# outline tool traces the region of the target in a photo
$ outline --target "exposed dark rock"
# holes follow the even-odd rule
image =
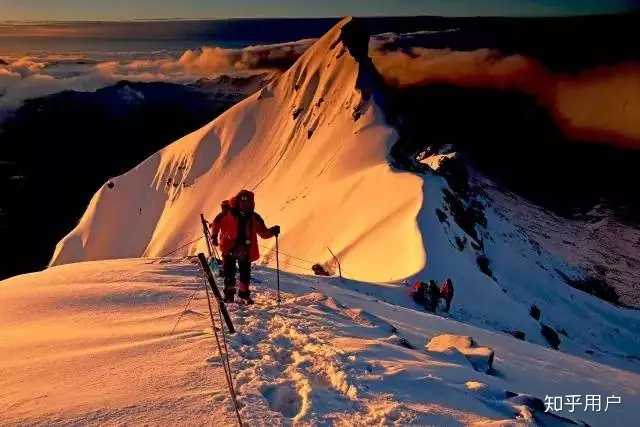
[[[352,114],[353,120],[356,121],[360,118],[363,113],[364,104],[361,102],[355,107],[354,108]]]
[[[477,264],[480,270],[481,271],[488,276],[492,278],[493,278],[493,274],[490,268],[489,269],[490,261],[485,255],[479,255],[476,259]]]
[[[603,279],[589,276],[579,279],[573,279],[565,274],[561,271],[556,269],[556,271],[563,279],[566,283],[572,287],[595,296],[606,301],[620,305],[619,296],[616,290]]]
[[[408,159],[429,147],[434,151],[451,144],[464,163],[471,166],[501,186],[564,217],[572,217],[591,210],[594,205],[603,201],[612,207],[617,218],[636,224],[640,215],[640,200],[635,196],[637,189],[627,175],[640,160],[640,150],[622,150],[611,145],[575,140],[566,136],[557,124],[552,112],[539,103],[533,96],[515,91],[491,89],[477,89],[434,84],[423,86],[389,90],[388,98],[390,121],[401,135],[391,151],[395,166],[414,170]],[[456,173],[441,172],[450,180],[451,188],[460,191],[464,186],[464,178],[461,170]],[[540,152],[554,152],[545,162],[544,173],[540,173],[540,164],[537,157]],[[430,123],[428,132],[424,131],[425,119]]]
[[[478,242],[476,242],[472,240],[471,242],[471,246],[476,250],[483,250],[484,248],[483,242],[482,241]]]
[[[529,315],[536,320],[540,320],[541,314],[541,312],[539,308],[535,304],[530,307]]]
[[[446,214],[440,209],[438,208],[434,211],[436,211],[436,214],[440,222],[443,223],[448,222],[447,219],[448,218]]]
[[[541,332],[542,336],[546,339],[550,346],[551,347],[556,350],[559,348],[561,341],[558,335],[555,330],[547,325],[542,324],[541,328]]]
[[[448,157],[442,160],[438,169],[438,173],[446,179],[449,185],[454,191],[464,195],[468,194],[469,188],[469,172],[463,160],[456,156],[454,157]]]
[[[525,333],[523,331],[515,330],[504,330],[503,332],[507,333],[507,334],[511,335],[515,338],[524,341],[526,336],[525,337]]]
[[[466,207],[461,196],[458,194],[454,194],[451,190],[444,188],[443,193],[445,202],[456,223],[470,236],[476,241],[480,240],[475,227],[478,225],[486,226],[486,219],[482,210],[482,206],[477,203],[470,203],[470,207]]]

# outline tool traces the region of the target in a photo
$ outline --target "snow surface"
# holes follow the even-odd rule
[[[246,425],[531,425],[568,426],[568,421],[532,410],[536,396],[574,394],[622,395],[622,405],[611,406],[606,414],[579,410],[559,415],[594,425],[634,425],[640,413],[639,374],[596,363],[448,319],[385,302],[385,293],[368,295],[355,289],[363,283],[282,273],[283,304],[275,304],[275,271],[259,266],[255,272],[257,305],[229,307],[238,332],[230,338],[229,347],[242,418]],[[0,350],[0,425],[168,425],[231,425],[235,423],[212,339],[204,291],[199,290],[173,336],[168,334],[192,292],[201,286],[200,271],[190,260],[135,259],[76,263],[0,281],[1,325]],[[496,351],[492,376],[475,370],[465,359],[425,351],[424,346],[431,338],[446,333],[472,337],[475,342]],[[367,290],[382,289],[371,283]]]
[[[88,260],[192,254],[205,249],[199,218],[201,211],[210,219],[218,212],[220,202],[244,188],[256,191],[257,209],[269,225],[277,223],[282,226],[280,266],[288,272],[309,273],[312,263],[322,263],[336,271],[329,249],[339,258],[344,276],[370,284],[371,291],[388,295],[395,304],[418,309],[406,296],[405,281],[452,278],[456,291],[451,317],[493,331],[523,332],[527,341],[547,346],[541,331],[543,324],[559,332],[561,351],[625,369],[640,371],[640,312],[616,307],[568,286],[564,279],[583,277],[582,265],[572,257],[536,242],[537,236],[514,221],[509,212],[534,212],[517,199],[511,211],[485,193],[474,200],[482,206],[488,224],[473,226],[479,242],[457,224],[444,192],[452,189],[442,176],[399,171],[390,166],[388,152],[399,136],[385,121],[383,112],[370,92],[375,92],[366,58],[354,58],[342,32],[355,22],[347,17],[309,48],[289,70],[209,124],[161,150],[124,175],[111,179],[95,194],[78,225],[57,246],[50,264],[57,265]],[[275,265],[274,239],[262,242],[262,265]],[[540,321],[528,316],[532,304],[543,312]],[[477,260],[487,258],[490,274],[482,271]],[[443,156],[423,162],[437,169]],[[425,137],[430,129],[425,118]],[[458,238],[467,242],[459,249]]]
[[[173,337],[169,333],[192,290],[202,286],[196,268],[189,265],[155,264],[149,261],[126,260],[83,263],[52,268],[43,272],[19,276],[0,282],[0,425],[142,425],[147,424],[210,425],[212,419],[235,421],[227,405],[223,404],[226,387],[222,370],[212,351],[213,340],[206,319],[201,293],[181,322]]]

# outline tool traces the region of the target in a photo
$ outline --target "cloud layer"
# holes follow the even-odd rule
[[[69,55],[51,55],[29,56],[17,58],[4,58],[0,65],[0,116],[4,113],[17,109],[25,100],[45,96],[66,90],[93,91],[126,80],[141,82],[164,82],[189,83],[203,77],[212,77],[222,73],[248,73],[269,70],[285,70],[315,41],[308,39],[294,42],[268,45],[252,46],[240,49],[231,49],[216,47],[205,47],[195,50],[187,50],[178,58],[169,57],[100,61]]]
[[[403,88],[433,84],[447,84],[457,86],[521,91],[533,96],[550,111],[559,126],[570,137],[602,142],[611,142],[624,148],[640,148],[640,63],[626,63],[585,70],[576,74],[558,74],[548,71],[544,65],[535,59],[520,55],[504,55],[497,51],[488,49],[480,49],[472,51],[456,51],[445,49],[412,48],[408,50],[386,51],[378,48],[372,52],[373,61],[388,83]]]
[[[533,96],[550,111],[559,126],[569,137],[612,143],[622,147],[640,148],[640,63],[626,63],[585,70],[576,74],[551,73],[539,60],[521,55],[505,55],[498,51],[489,49],[462,51],[416,47],[399,50],[385,50],[388,40],[413,36],[388,33],[371,38],[370,52],[375,64],[388,83],[400,87],[422,86],[432,84],[448,84],[458,86],[522,91]],[[3,59],[0,63],[0,116],[19,107],[27,99],[40,97],[66,90],[93,91],[122,81],[190,83],[203,77],[212,77],[224,73],[250,73],[268,70],[285,70],[313,43],[313,39],[287,43],[254,46],[238,49],[210,47],[186,51],[177,57],[164,53],[149,57],[101,60],[74,55],[45,55]]]

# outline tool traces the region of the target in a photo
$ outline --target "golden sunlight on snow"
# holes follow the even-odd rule
[[[264,89],[237,105],[209,124],[160,151],[126,174],[112,180],[113,189],[106,185],[96,193],[78,227],[59,243],[52,260],[53,265],[85,260],[162,255],[201,235],[199,215],[202,211],[210,219],[219,212],[219,203],[244,188],[255,191],[257,210],[268,224],[282,225],[281,250],[321,263],[331,260],[328,247],[340,258],[346,276],[366,280],[399,280],[414,274],[425,265],[425,251],[416,220],[423,203],[421,179],[415,175],[392,170],[387,160],[388,151],[397,138],[395,131],[385,124],[381,111],[372,98],[365,99],[356,85],[362,65],[358,63],[341,40],[342,28],[350,19],[345,19],[318,41],[283,75]],[[263,262],[272,263],[273,240],[263,241]],[[283,267],[291,271],[311,273],[309,266],[304,270],[283,259]],[[177,254],[204,250],[204,242],[197,242]]]

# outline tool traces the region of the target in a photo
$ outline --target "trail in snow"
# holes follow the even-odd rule
[[[461,323],[383,301],[388,295],[375,293],[375,285],[365,289],[369,296],[334,278],[322,279],[285,274],[281,277],[285,298],[280,307],[275,302],[273,270],[258,268],[255,275],[260,284],[256,287],[257,306],[250,308],[231,306],[239,332],[232,340],[232,362],[235,366],[243,417],[258,425],[277,423],[368,425],[488,425],[494,422],[505,424],[567,425],[568,421],[533,410],[547,394],[586,393],[625,394],[627,406],[605,416],[586,412],[560,415],[596,425],[613,422],[627,423],[639,416],[629,407],[638,399],[637,374],[601,365]],[[477,371],[463,358],[425,352],[424,345],[430,338],[445,333],[470,335],[481,345],[488,345],[496,351],[495,371],[490,375]]]
[[[624,404],[604,413],[584,412],[560,415],[598,425],[633,425],[640,415],[639,374],[603,365],[458,322],[385,301],[389,296],[376,285],[282,273],[283,303],[275,304],[275,271],[264,267],[254,268],[256,306],[229,306],[238,332],[230,338],[229,349],[241,414],[246,425],[536,425],[553,426],[568,425],[566,420],[544,414],[538,407],[543,396],[592,393],[621,395]],[[172,336],[167,335],[194,289],[201,287],[200,271],[188,261],[136,259],[80,263],[56,267],[0,282],[0,323],[0,405],[6,409],[0,416],[1,425],[143,424],[148,425],[236,425],[211,333],[203,290],[198,293]],[[424,343],[441,334],[465,335],[496,351],[492,376],[478,370],[461,355],[426,352]]]

